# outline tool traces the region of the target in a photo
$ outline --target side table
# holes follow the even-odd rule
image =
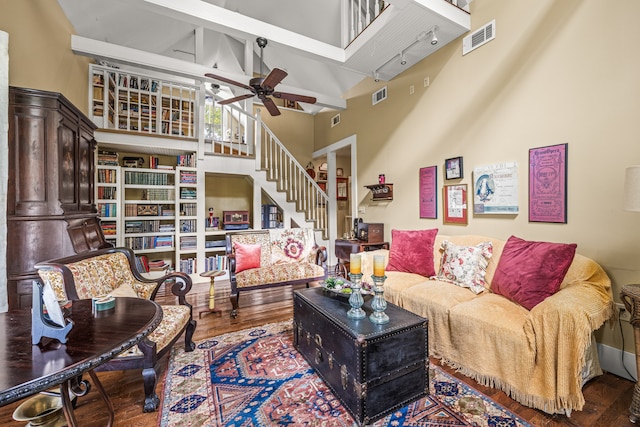
[[[639,381],[640,379],[640,294],[640,284],[630,284],[622,287],[620,296],[627,310],[631,316],[630,322],[634,329],[634,334],[637,370],[636,374]],[[631,422],[636,423],[640,418],[640,382],[637,381],[634,390],[632,401],[630,408],[630,414],[629,418]]]
[[[215,285],[214,287],[215,278],[224,275],[226,271],[220,270],[211,270],[199,274],[202,277],[210,277],[209,300],[209,307],[208,311],[201,311],[199,315],[200,319],[204,314],[214,313],[221,316],[221,310],[215,308]]]

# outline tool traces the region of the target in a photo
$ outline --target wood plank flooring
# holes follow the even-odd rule
[[[606,426],[634,426],[628,418],[634,383],[611,374],[606,374],[591,381],[584,388],[586,403],[583,411],[574,411],[570,418],[563,415],[551,416],[540,411],[523,406],[506,396],[503,392],[483,386],[445,366],[445,370],[503,405],[535,426],[553,427],[558,426],[593,427]],[[198,341],[212,336],[269,323],[282,321],[292,318],[292,286],[241,293],[239,316],[235,319],[230,318],[231,305],[228,299],[229,291],[228,281],[216,282],[216,307],[222,309],[222,315],[208,314],[199,317],[199,313],[208,307],[208,282],[195,284],[188,301],[194,306],[194,316],[198,322],[194,339]],[[116,411],[115,426],[157,426],[159,421],[159,412],[146,414],[142,412],[143,400],[142,378],[139,371],[98,372],[100,379],[111,399]],[[80,426],[106,426],[106,411],[97,391],[94,386],[87,396],[79,398],[76,411]],[[13,421],[12,414],[20,402],[0,408],[0,426],[24,427],[25,423]],[[160,380],[165,377],[167,362],[166,357],[161,363]],[[161,303],[169,297],[162,288],[157,299]],[[163,389],[161,380],[157,390],[162,397]],[[302,289],[302,285],[294,289]]]

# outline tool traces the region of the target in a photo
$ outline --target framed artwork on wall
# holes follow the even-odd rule
[[[348,179],[346,178],[337,178],[336,197],[337,200],[348,200]]]
[[[420,218],[435,219],[437,218],[437,166],[432,166],[428,167],[420,168],[419,175],[419,200]]]
[[[450,158],[445,160],[445,176],[446,180],[460,179],[463,178],[463,161],[462,157],[456,157]]]
[[[443,206],[444,216],[443,223],[448,224],[461,224],[466,225],[468,222],[467,188],[466,183],[459,185],[445,185],[443,188]]]
[[[567,223],[567,155],[568,143],[529,149],[529,222]]]
[[[474,214],[518,214],[519,210],[518,199],[518,173],[517,162],[508,162],[476,167],[473,171],[474,189],[473,195],[474,205],[473,204]]]

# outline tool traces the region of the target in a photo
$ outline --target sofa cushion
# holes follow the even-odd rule
[[[318,280],[325,277],[325,272],[323,268],[315,264],[307,263],[299,263],[283,263],[266,266],[259,268],[246,270],[236,273],[236,284],[238,289],[245,287],[261,286],[271,284],[292,282],[306,279],[313,280]]]
[[[234,246],[236,265],[235,269],[236,273],[249,269],[259,268],[261,265],[261,244],[245,244],[236,242],[233,246]]]
[[[476,294],[483,292],[486,286],[485,277],[488,261],[491,257],[493,247],[491,241],[483,242],[475,246],[458,245],[447,240],[443,240],[441,248],[442,254],[440,266],[437,277],[440,280],[454,284],[459,286],[466,287]]]
[[[257,244],[261,245],[260,266],[268,266],[271,262],[271,254],[270,235],[267,229],[263,231],[239,232],[230,234],[230,239],[232,246],[236,243],[249,244]]]
[[[504,296],[530,310],[545,299],[558,291],[566,273],[574,257],[577,245],[545,242],[527,241],[511,235],[506,243],[498,264],[490,289],[495,293]]]
[[[419,274],[423,276],[428,277],[435,275],[433,248],[438,229],[418,230],[398,230],[392,229],[392,243],[390,251],[389,260],[385,270],[392,271],[398,271]]]

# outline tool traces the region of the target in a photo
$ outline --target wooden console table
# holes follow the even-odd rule
[[[91,300],[72,301],[69,318],[75,323],[65,344],[44,337],[41,345],[31,345],[31,309],[23,309],[0,313],[0,328],[4,333],[0,334],[0,379],[0,406],[6,405],[50,388],[59,385],[66,420],[69,427],[77,424],[69,396],[70,383],[87,371],[90,375],[109,411],[109,426],[113,425],[114,413],[113,406],[93,369],[140,342],[158,326],[162,318],[162,310],[154,301],[137,298],[117,298],[115,308],[93,315]]]

